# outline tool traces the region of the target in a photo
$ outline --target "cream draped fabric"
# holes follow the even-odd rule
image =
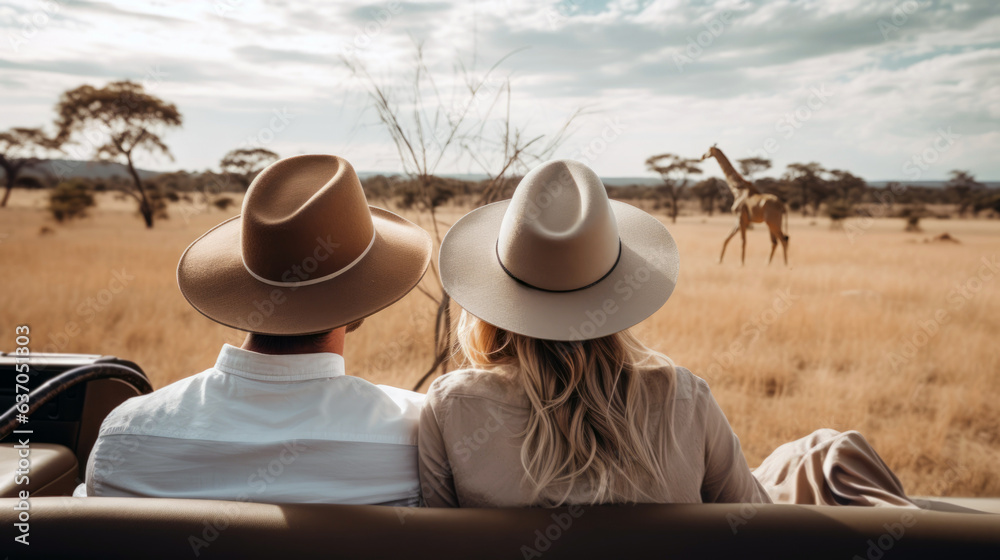
[[[840,432],[830,429],[819,429],[805,437],[782,445],[769,455],[753,473],[775,503],[826,505],[882,506],[917,507],[906,495],[899,480],[865,438],[857,431]]]

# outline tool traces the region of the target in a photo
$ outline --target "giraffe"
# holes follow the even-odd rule
[[[788,228],[788,220],[787,210],[783,202],[775,195],[760,192],[755,186],[740,175],[720,149],[714,145],[701,157],[702,161],[712,157],[716,159],[725,176],[726,182],[734,196],[732,211],[739,214],[739,220],[723,243],[721,255],[718,262],[722,264],[727,244],[738,231],[741,236],[742,242],[741,265],[745,263],[746,230],[750,223],[766,223],[769,230],[772,246],[768,264],[772,261],[778,242],[782,244],[784,261],[787,267],[787,248],[789,237],[785,232]],[[782,229],[782,217],[786,221]]]

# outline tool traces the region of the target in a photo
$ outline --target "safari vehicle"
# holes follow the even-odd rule
[[[327,558],[535,558],[732,557],[876,559],[911,558],[1000,558],[1000,499],[970,498],[935,498],[922,501],[923,509],[731,504],[689,504],[617,506],[575,506],[553,509],[442,509],[310,504],[274,504],[147,498],[72,498],[73,488],[83,481],[88,457],[103,418],[122,401],[153,390],[141,368],[132,362],[98,355],[34,354],[28,357],[0,353],[0,403],[6,411],[0,419],[0,465],[5,472],[0,486],[5,556],[12,558],[224,558],[323,556]],[[27,362],[31,373],[19,376],[18,366]]]

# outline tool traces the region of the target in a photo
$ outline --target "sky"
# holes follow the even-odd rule
[[[408,115],[416,45],[421,45],[436,91],[423,82],[424,99],[437,100],[448,116],[464,108],[470,123],[484,122],[477,141],[453,145],[433,170],[439,173],[478,173],[493,165],[504,105],[490,102],[510,84],[511,123],[527,137],[551,138],[576,109],[583,110],[554,156],[581,159],[603,176],[651,176],[643,163],[651,155],[669,152],[696,159],[715,143],[733,160],[757,155],[774,161],[769,175],[780,175],[788,163],[816,161],[828,169],[845,169],[868,180],[941,180],[953,169],[969,169],[980,180],[1000,180],[1000,2],[919,0],[609,0],[439,0],[424,2],[353,2],[252,0],[168,1],[2,0],[0,6],[0,128],[51,125],[60,93],[85,83],[99,86],[119,78],[141,81],[150,93],[176,104],[184,118],[183,128],[162,133],[175,159],[142,154],[138,164],[153,170],[214,170],[225,153],[237,147],[264,147],[285,156],[306,153],[334,153],[349,159],[359,171],[402,171],[396,150],[369,97],[372,82],[387,88],[402,114]],[[463,97],[466,78],[486,83],[475,98]],[[345,58],[366,67],[370,81],[349,70]],[[710,176],[720,172],[711,160],[702,166]],[[432,126],[430,145],[442,140]]]

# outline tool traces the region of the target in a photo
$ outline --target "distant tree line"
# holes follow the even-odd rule
[[[737,160],[740,171],[761,192],[775,194],[785,202],[791,211],[807,216],[828,216],[835,222],[856,216],[872,216],[872,206],[878,207],[877,216],[920,217],[932,214],[925,207],[932,205],[950,205],[959,217],[976,216],[985,211],[995,217],[1000,215],[1000,189],[990,189],[976,180],[971,171],[953,170],[943,189],[892,182],[882,187],[873,187],[863,179],[845,170],[825,168],[817,162],[789,164],[782,176],[753,179],[758,174],[771,168],[771,160],[755,157]],[[608,188],[610,195],[617,199],[643,201],[655,210],[663,208],[675,222],[682,204],[696,202],[701,212],[711,215],[716,211],[729,213],[734,196],[723,178],[711,177],[695,182],[690,177],[703,173],[697,160],[683,158],[674,154],[660,154],[646,160],[647,169],[661,176],[663,186],[652,188],[637,185]]]
[[[764,177],[753,182],[757,189],[780,196],[793,212],[815,217],[825,216],[836,222],[853,217],[866,216],[907,218],[915,221],[925,217],[1000,217],[1000,189],[984,187],[969,171],[954,170],[944,188],[893,183],[876,188],[848,172],[840,170],[823,171],[815,164],[791,164],[788,173],[779,178]],[[251,155],[240,149],[226,154],[223,174],[214,171],[165,173],[143,180],[147,207],[154,219],[166,219],[168,205],[172,203],[203,211],[211,209],[226,211],[236,205],[236,194],[244,192],[258,172],[267,164],[277,159],[277,154],[260,152]],[[498,181],[492,178],[474,181],[438,176],[416,178],[406,175],[380,175],[362,177],[362,183],[370,203],[391,208],[425,212],[448,205],[463,208],[474,207],[489,191],[498,189]],[[687,172],[670,170],[668,174],[669,184],[659,187],[644,185],[608,186],[610,198],[630,202],[655,213],[659,211],[674,219],[681,214],[729,214],[734,197],[723,178],[710,177],[697,181],[670,178],[670,174],[683,175]],[[85,211],[66,210],[88,200],[86,193],[110,192],[122,199],[134,198],[127,193],[134,188],[134,178],[118,176],[100,179],[75,178],[58,181],[53,177],[21,175],[18,186],[30,188],[54,187],[51,197],[71,197],[71,201],[49,203],[60,211],[59,221],[87,215]],[[515,175],[503,178],[499,187],[506,199],[522,177]]]
[[[891,183],[876,188],[849,172],[841,170],[824,171],[817,163],[789,165],[789,172],[779,178],[764,177],[753,182],[757,189],[780,196],[793,212],[815,217],[825,216],[837,221],[852,217],[872,215],[872,207],[878,206],[881,210],[875,215],[890,217],[931,216],[930,206],[946,206],[959,217],[1000,217],[1000,189],[984,187],[969,171],[954,170],[944,188]],[[725,181],[717,177],[709,177],[696,182],[682,178],[671,178],[671,183],[662,187],[642,185],[607,186],[610,198],[631,202],[653,211],[663,210],[668,216],[675,216],[683,206],[688,212],[699,212],[704,214],[729,213],[734,198]],[[403,176],[376,175],[361,179],[370,202],[405,208],[421,209],[430,203],[437,207],[447,204],[464,207],[474,203],[489,185],[489,180],[471,181],[447,178],[435,178],[431,196],[419,195],[423,185]],[[514,176],[507,179],[505,193],[508,198],[521,177]],[[674,166],[667,174],[681,177],[694,174]],[[663,168],[676,164],[676,160],[670,160]],[[753,176],[744,169],[744,176]]]
[[[85,215],[90,192],[111,191],[133,201],[147,228],[167,216],[168,203],[183,203],[195,211],[230,208],[236,200],[225,194],[245,191],[259,171],[280,157],[275,152],[259,147],[242,147],[224,154],[217,171],[177,171],[143,179],[134,164],[138,153],[172,156],[161,134],[182,124],[182,117],[176,106],[147,92],[142,84],[125,80],[112,82],[100,88],[86,85],[66,91],[57,104],[51,133],[42,128],[15,127],[0,133],[0,165],[5,181],[0,207],[7,205],[13,186],[30,188],[55,187],[50,207],[59,221]],[[748,158],[736,161],[743,175],[761,191],[779,196],[792,211],[807,216],[827,216],[836,222],[855,216],[870,215],[876,206],[879,216],[918,218],[933,214],[927,207],[947,205],[959,216],[1000,215],[1000,189],[988,189],[967,170],[953,170],[944,189],[892,183],[877,189],[847,170],[827,169],[817,162],[789,164],[780,176],[753,179],[772,167],[770,159]],[[377,203],[434,214],[436,208],[448,204],[471,207],[508,197],[521,177],[510,171],[525,168],[525,161],[547,158],[562,141],[577,111],[546,145],[538,143],[545,136],[523,136],[506,115],[507,128],[498,145],[504,157],[492,163],[478,157],[487,175],[481,182],[442,177],[421,166],[428,148],[419,144],[398,119],[386,92],[373,85],[375,103],[401,152],[406,174],[394,176],[376,175],[362,180],[369,197]],[[729,211],[734,198],[725,181],[715,176],[696,181],[692,177],[703,174],[699,161],[669,153],[648,157],[646,167],[664,181],[660,187],[634,185],[608,188],[612,198],[633,201],[653,211],[662,210],[675,221],[683,207],[710,215]],[[78,178],[77,162],[62,162],[54,168],[40,165],[59,155],[118,163],[125,167],[128,176],[89,181]],[[483,129],[481,124],[460,131],[461,121],[452,117],[443,133],[468,153],[483,154],[489,151],[471,143]],[[471,84],[470,96],[474,101],[485,81]],[[510,95],[509,82],[504,82],[497,95]],[[469,102],[452,104],[463,112],[468,110]]]

